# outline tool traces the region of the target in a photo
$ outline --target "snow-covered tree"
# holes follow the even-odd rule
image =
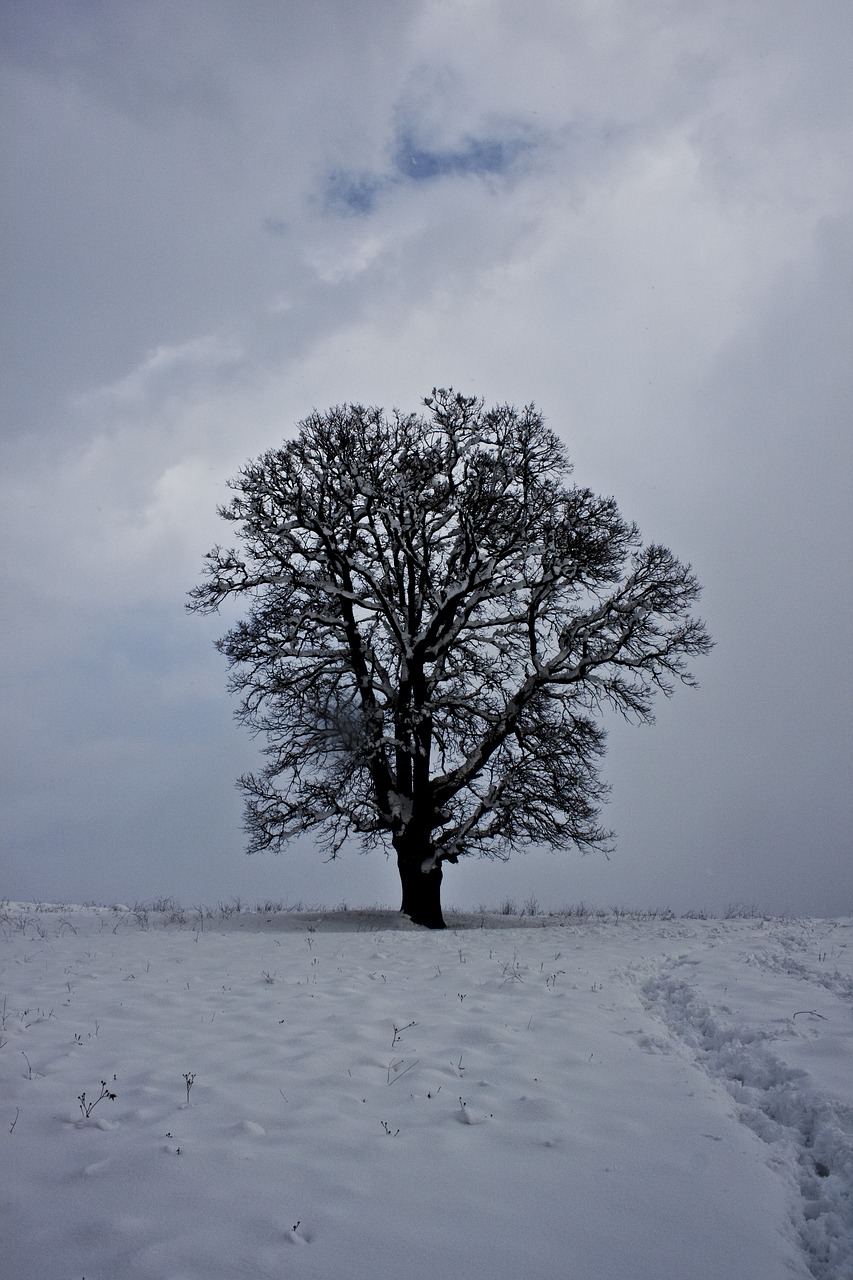
[[[219,514],[236,525],[240,549],[215,548],[208,556],[206,578],[191,594],[190,609],[213,613],[228,597],[246,597],[248,614],[217,643],[230,664],[242,722],[265,738],[266,767],[242,778],[251,851],[280,847],[299,833],[314,831],[333,857],[352,836],[366,847],[393,846],[402,883],[402,911],[418,923],[440,928],[442,866],[470,853],[499,857],[533,842],[585,848],[606,846],[611,835],[597,823],[605,788],[597,771],[606,738],[599,719],[607,706],[637,721],[650,721],[655,692],[671,693],[676,681],[694,684],[685,660],[712,647],[703,623],[688,614],[701,589],[691,571],[663,546],[642,544],[635,525],[624,522],[613,499],[564,483],[571,469],[561,444],[532,405],[520,411],[437,389],[416,415],[346,404],[305,419],[296,438],[250,462],[230,484],[235,496]]]

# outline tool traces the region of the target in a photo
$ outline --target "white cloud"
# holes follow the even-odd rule
[[[167,398],[170,385],[177,384],[184,392],[188,381],[198,375],[205,376],[218,370],[229,370],[243,358],[243,350],[236,341],[223,336],[209,335],[174,345],[162,345],[147,354],[139,365],[124,377],[88,392],[76,398],[77,413],[131,410],[135,407],[144,412],[151,412],[153,403]]]

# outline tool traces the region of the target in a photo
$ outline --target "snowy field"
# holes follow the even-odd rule
[[[258,1280],[268,1277],[368,1280],[781,1280],[785,1277],[853,1278],[853,921],[706,920],[564,917],[455,916],[443,934],[414,929],[392,913],[162,912],[6,903],[2,915],[2,1271],[7,1280]]]

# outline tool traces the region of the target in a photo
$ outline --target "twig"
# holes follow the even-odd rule
[[[106,1081],[101,1080],[101,1090],[99,1096],[89,1103],[86,1102],[86,1096],[85,1092],[78,1096],[78,1100],[82,1114],[87,1120],[90,1116],[92,1111],[97,1104],[105,1098],[114,1101],[117,1095],[107,1089]]]
[[[388,1068],[388,1077],[387,1082],[389,1085],[404,1075],[420,1062],[420,1060],[416,1060],[403,1070],[392,1077],[391,1070],[403,1060],[399,1060],[395,1065],[393,1059]]]

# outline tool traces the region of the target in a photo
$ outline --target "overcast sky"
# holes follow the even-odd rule
[[[506,899],[720,911],[736,901],[806,915],[853,911],[851,840],[851,425],[853,421],[852,98],[853,4],[837,0],[3,0],[3,663],[4,895],[19,899],[127,901],[171,894],[187,904],[270,897],[330,905],[396,901],[394,863],[352,850],[330,867],[310,845],[246,858],[236,775],[256,766],[259,746],[233,722],[224,662],[211,645],[226,623],[183,612],[207,549],[230,532],[214,514],[229,477],[258,452],[281,441],[310,410],[350,400],[414,410],[435,384],[515,405],[535,401],[570,450],[577,481],[617,498],[624,515],[692,564],[705,587],[701,610],[718,645],[696,668],[702,686],[661,705],[654,728],[614,727],[604,771],[614,788],[605,816],[620,838],[614,857],[545,852],[448,869],[445,902],[464,907]]]

